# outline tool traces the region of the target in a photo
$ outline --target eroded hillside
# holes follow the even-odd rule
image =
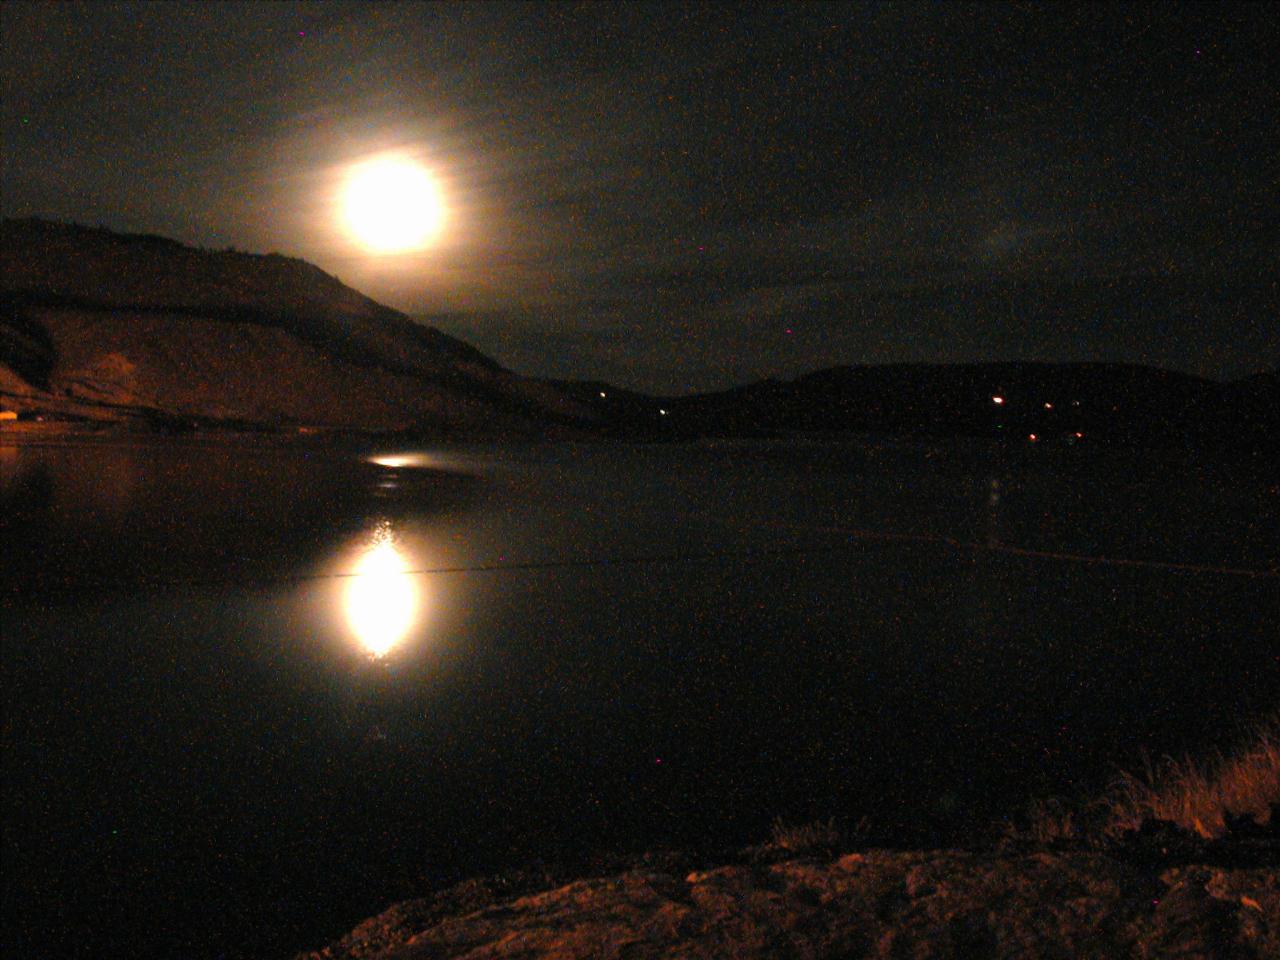
[[[119,422],[220,423],[286,429],[306,427],[378,430],[413,429],[440,435],[532,434],[590,423],[588,411],[550,386],[511,373],[475,349],[359,294],[311,264],[281,256],[197,250],[169,240],[31,220],[0,223],[0,404],[25,416]]]

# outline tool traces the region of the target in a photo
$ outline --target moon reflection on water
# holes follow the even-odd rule
[[[394,534],[388,523],[378,527],[369,544],[357,560],[345,591],[344,605],[348,623],[357,640],[369,656],[380,660],[402,643],[417,619],[421,605],[420,592],[411,571],[412,566],[407,556],[397,547]]]

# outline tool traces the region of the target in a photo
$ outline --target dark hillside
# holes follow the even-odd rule
[[[32,220],[0,222],[0,394],[7,407],[42,416],[107,420],[157,419],[199,422],[233,422],[271,427],[311,426],[368,429],[419,429],[432,433],[518,432],[535,434],[553,426],[583,422],[586,411],[548,386],[510,373],[472,347],[363,296],[309,263],[281,256],[199,250],[162,238]]]
[[[970,435],[1030,443],[1108,442],[1155,446],[1233,446],[1259,450],[1273,447],[1280,423],[1280,377],[1267,373],[1231,385],[1149,367],[1113,364],[996,363],[965,365],[917,365],[845,366],[814,372],[790,381],[769,380],[728,391],[685,398],[672,403],[671,429],[699,433],[739,433],[755,431],[859,431],[922,436]]]

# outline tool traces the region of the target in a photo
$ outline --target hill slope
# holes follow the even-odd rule
[[[1273,372],[1226,384],[1175,372],[1128,364],[1007,362],[982,364],[845,366],[816,371],[790,381],[768,380],[727,391],[664,401],[669,429],[692,433],[738,434],[755,431],[862,431],[915,436],[981,436],[1020,442],[1104,441],[1143,445],[1233,446],[1273,450],[1280,430],[1280,380]]]
[[[515,375],[471,347],[359,294],[311,264],[281,256],[197,250],[167,239],[30,220],[0,221],[0,402],[8,409],[70,419],[241,424],[279,428],[305,426],[379,430],[416,429],[438,434],[540,433],[557,425],[589,422],[593,414],[550,386]]]
[[[1022,442],[1094,440],[1155,445],[1229,446],[1273,453],[1280,435],[1280,374],[1272,372],[1228,385],[1144,366],[1086,363],[908,364],[834,367],[786,382],[769,380],[713,394],[659,399],[597,382],[551,382],[517,376],[466,344],[364,296],[310,264],[283,256],[197,250],[168,239],[32,220],[0,220],[0,409],[48,418],[133,423],[416,431],[429,436],[540,435],[563,429],[627,438],[665,438],[803,431],[866,431],[896,435],[983,436]]]

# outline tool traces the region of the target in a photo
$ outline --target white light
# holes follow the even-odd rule
[[[659,411],[660,415],[666,416],[669,412],[665,409],[660,409]]]
[[[599,394],[600,398],[606,398],[607,394],[603,391],[602,390]]]
[[[368,462],[384,467],[393,469],[404,468],[428,468],[434,466],[436,462],[431,455],[420,453],[408,453],[404,454],[381,454],[368,458]]]
[[[1044,406],[1044,409],[1049,410],[1053,409],[1053,404],[1049,402],[1045,402],[1043,406]]]
[[[414,622],[418,607],[418,590],[409,572],[409,564],[397,549],[388,528],[382,527],[375,536],[373,543],[357,562],[346,591],[345,604],[347,619],[358,641],[372,657],[381,658],[402,641]]]
[[[352,168],[347,175],[342,194],[342,216],[353,238],[371,252],[382,254],[409,252],[423,248],[440,233],[445,219],[445,207],[439,186],[428,171],[410,159],[392,155],[368,160]]]
[[[993,403],[999,405],[1004,403],[1004,397],[997,395],[991,398]]]

